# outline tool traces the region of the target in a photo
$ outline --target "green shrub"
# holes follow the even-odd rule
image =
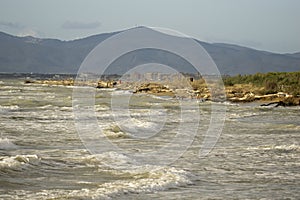
[[[279,92],[284,92],[295,95],[300,95],[300,71],[297,72],[270,72],[265,74],[259,73],[258,73],[251,75],[239,75],[231,77],[229,76],[223,77],[224,85],[227,86],[232,86],[236,84],[252,84],[255,86],[260,87],[264,87],[264,91],[261,92],[267,94]]]

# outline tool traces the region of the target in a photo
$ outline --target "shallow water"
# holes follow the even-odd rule
[[[298,199],[300,195],[299,189],[300,181],[300,107],[280,108],[263,108],[253,104],[215,104],[216,107],[226,105],[227,109],[225,125],[222,133],[213,151],[204,158],[199,158],[198,154],[210,121],[211,103],[186,102],[192,104],[197,103],[201,117],[196,137],[183,155],[170,165],[160,165],[147,160],[142,164],[133,159],[132,155],[157,150],[171,141],[178,131],[177,126],[183,121],[190,126],[182,134],[187,137],[191,133],[195,120],[194,115],[198,113],[188,108],[189,119],[181,119],[179,101],[165,97],[156,97],[149,95],[137,95],[131,96],[129,104],[130,119],[126,118],[126,112],[117,108],[112,115],[111,93],[117,96],[116,100],[122,100],[129,92],[106,90],[97,90],[94,109],[98,125],[103,131],[104,137],[124,152],[118,152],[103,148],[99,154],[91,154],[83,144],[76,130],[72,105],[72,97],[73,87],[37,85],[24,85],[22,80],[1,80],[0,89],[0,199],[124,199],[284,199]],[[168,155],[160,154],[158,160],[166,160]]]

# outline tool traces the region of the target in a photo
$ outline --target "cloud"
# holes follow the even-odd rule
[[[22,25],[18,23],[10,22],[0,21],[0,27],[3,27],[16,29],[20,29],[24,28],[24,25]]]
[[[63,25],[62,23],[62,28],[67,29],[93,29],[97,28],[101,26],[101,23],[97,21],[93,22],[86,22],[70,21],[66,21]]]

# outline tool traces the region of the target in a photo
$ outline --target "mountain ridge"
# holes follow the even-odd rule
[[[98,44],[109,37],[120,32],[104,33],[93,35],[83,38],[67,41],[56,39],[47,38],[43,39],[30,36],[22,37],[14,36],[0,31],[0,72],[9,73],[13,73],[17,72],[22,73],[77,73],[79,66],[91,50]],[[232,44],[220,43],[209,43],[197,40],[213,59],[217,65],[221,73],[229,75],[262,73],[274,71],[285,71],[287,72],[300,70],[300,52],[282,54],[259,50]],[[114,72],[121,74],[128,70],[133,59],[139,64],[151,62],[154,58],[169,66],[176,66],[175,68],[182,72],[193,72],[185,62],[170,55],[165,53],[142,50],[141,52],[135,52],[126,56],[116,64],[118,67],[114,68]],[[120,67],[121,64],[124,68]]]

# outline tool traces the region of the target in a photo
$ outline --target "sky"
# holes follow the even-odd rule
[[[280,53],[289,53],[300,52],[300,0],[0,0],[0,31],[19,36],[25,36],[29,35],[42,38],[52,38],[64,40],[71,40],[86,37],[91,35],[128,29],[137,26],[163,27],[178,31],[205,42],[216,43],[227,43],[240,45],[256,49]]]

